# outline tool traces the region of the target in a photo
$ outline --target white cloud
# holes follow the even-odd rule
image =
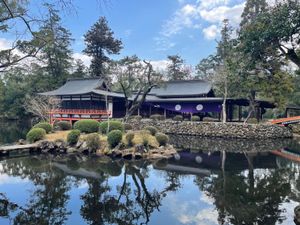
[[[82,60],[85,66],[89,67],[91,63],[91,57],[88,56],[81,53],[73,53],[73,57],[74,59],[78,59]]]
[[[182,29],[187,28],[196,28],[200,25],[196,23],[196,20],[199,16],[197,9],[195,5],[187,4],[185,5],[175,12],[171,19],[167,20],[163,25],[162,28],[161,35],[168,37],[180,33]]]
[[[224,5],[228,5],[230,1],[228,0],[202,0],[198,1],[200,3],[200,6],[199,4],[200,8],[205,9],[209,9],[213,8],[217,6]]]
[[[154,40],[155,42],[157,47],[156,48],[157,51],[165,51],[175,46],[176,44],[173,42],[168,39],[170,38],[164,37],[155,37]]]
[[[221,23],[224,19],[228,19],[230,23],[233,23],[234,25],[238,24],[241,20],[241,15],[243,11],[245,4],[243,3],[241,4],[235,5],[231,7],[226,6],[222,6],[216,7],[210,10],[202,9],[199,11],[201,18],[202,18],[206,21],[212,23]]]
[[[168,60],[152,60],[154,61],[150,61],[152,65],[154,70],[159,71],[161,72],[166,71],[168,64],[169,63]]]
[[[220,31],[218,27],[216,25],[212,25],[208,27],[203,29],[204,37],[209,40],[212,40],[216,38]]]
[[[12,44],[12,42],[4,38],[0,38],[0,50],[6,50],[11,48]]]

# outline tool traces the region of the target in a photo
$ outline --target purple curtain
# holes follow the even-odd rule
[[[221,112],[222,108],[222,107],[221,103],[212,102],[208,102],[202,103],[197,102],[191,103],[193,102],[183,103],[165,103],[161,102],[159,103],[155,103],[147,102],[147,104],[151,105],[154,107],[165,109],[176,112],[187,113],[191,113],[210,112]]]

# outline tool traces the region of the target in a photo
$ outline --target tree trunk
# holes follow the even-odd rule
[[[247,116],[244,122],[245,125],[250,117],[251,119],[251,117],[255,111],[255,104],[256,106],[255,99],[255,94],[256,94],[254,90],[251,90],[249,97],[249,111]]]

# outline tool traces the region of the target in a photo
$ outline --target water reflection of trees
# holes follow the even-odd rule
[[[171,174],[166,181],[166,186],[162,190],[152,189],[150,190],[147,186],[146,181],[149,176],[149,164],[145,162],[138,164],[125,164],[123,170],[123,175],[122,184],[117,185],[117,194],[111,194],[111,188],[108,186],[107,179],[100,180],[87,180],[88,186],[88,191],[80,198],[83,200],[83,204],[81,208],[81,213],[84,219],[90,224],[122,224],[126,225],[135,224],[147,224],[150,220],[151,214],[161,206],[161,200],[165,197],[167,192],[174,191],[179,187],[179,180],[177,174]]]
[[[67,217],[71,212],[65,208],[69,198],[68,192],[71,188],[70,183],[70,178],[66,177],[61,171],[53,171],[53,169],[47,160],[43,160],[33,157],[29,158],[21,158],[9,160],[2,163],[3,168],[2,171],[11,176],[19,176],[31,180],[35,186],[35,190],[32,192],[29,200],[25,207],[19,207],[18,213],[16,215],[13,219],[13,224],[25,224],[34,225],[38,224],[42,225],[47,224],[55,224],[57,225],[62,224],[66,221]],[[20,191],[26,191],[21,189]],[[17,211],[17,208],[13,209]],[[9,209],[7,213],[9,213]]]
[[[13,224],[63,224],[67,221],[68,217],[71,212],[66,208],[70,197],[69,192],[72,186],[87,183],[87,191],[79,197],[82,201],[80,212],[83,219],[89,224],[145,224],[149,222],[152,213],[160,208],[162,199],[165,197],[167,192],[175,191],[180,186],[178,176],[174,173],[165,176],[165,183],[158,188],[150,187],[148,181],[150,171],[149,169],[150,163],[144,162],[134,163],[127,163],[124,165],[120,162],[103,162],[96,159],[85,159],[79,162],[78,159],[72,158],[78,162],[72,162],[68,159],[63,161],[51,160],[41,157],[24,157],[26,158],[10,159],[1,163],[3,167],[1,172],[12,176],[16,176],[28,179],[34,184],[34,189],[29,198],[26,206],[19,206],[11,202],[4,197],[0,199],[0,204],[1,216],[7,217],[9,216]],[[115,186],[110,183],[112,176],[119,176],[120,183]],[[95,172],[99,175],[96,180],[93,176]],[[67,167],[56,167],[57,164],[65,165]],[[68,168],[67,172],[60,168]],[[2,204],[1,200],[6,203]],[[67,174],[71,171],[72,174]]]
[[[181,175],[176,172],[166,171],[160,172],[162,183],[155,185],[151,184],[154,175],[150,163],[145,161],[133,163],[118,161],[105,160],[100,158],[88,158],[72,157],[61,160],[40,156],[38,157],[27,157],[7,160],[2,162],[2,172],[11,176],[18,176],[32,181],[35,187],[25,206],[18,206],[0,195],[0,216],[5,217],[10,216],[14,224],[65,224],[71,212],[67,207],[71,188],[80,184],[87,184],[87,189],[80,197],[80,214],[86,223],[95,225],[102,224],[147,224],[151,219],[153,213],[160,210],[163,200],[168,193],[177,191],[181,186]],[[220,224],[248,225],[255,224],[275,224],[284,220],[284,209],[280,206],[288,199],[300,200],[300,181],[299,176],[300,166],[289,161],[281,160],[277,161],[278,169],[273,168],[267,169],[256,169],[253,163],[253,154],[243,154],[248,164],[248,169],[238,170],[226,170],[230,165],[226,164],[226,160],[231,163],[231,156],[223,153],[221,159],[223,163],[219,163],[220,170],[213,170],[211,175],[195,176],[195,183],[201,191],[210,196],[218,212],[218,220]],[[169,163],[165,161],[156,164],[162,168]],[[113,180],[112,177],[119,177]]]
[[[220,224],[232,224],[236,225],[247,224],[259,224],[263,225],[268,224],[275,224],[284,220],[283,213],[286,210],[279,206],[286,201],[286,197],[290,195],[291,191],[290,180],[291,176],[290,175],[291,171],[288,169],[277,169],[253,170],[251,163],[249,163],[249,169],[241,172],[228,171],[218,171],[212,176],[203,178],[197,177],[194,182],[199,186],[200,190],[204,192],[213,199],[214,203],[219,215],[218,220]]]

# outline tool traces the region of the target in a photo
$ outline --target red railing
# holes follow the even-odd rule
[[[49,112],[50,122],[52,124],[57,121],[68,121],[72,124],[72,121],[76,121],[84,119],[93,119],[99,121],[103,119],[103,116],[107,117],[111,115],[111,111],[106,110],[90,109],[56,109]]]
[[[58,109],[50,111],[50,114],[70,114],[87,115],[109,115],[112,113],[109,111],[105,110],[89,109]]]

